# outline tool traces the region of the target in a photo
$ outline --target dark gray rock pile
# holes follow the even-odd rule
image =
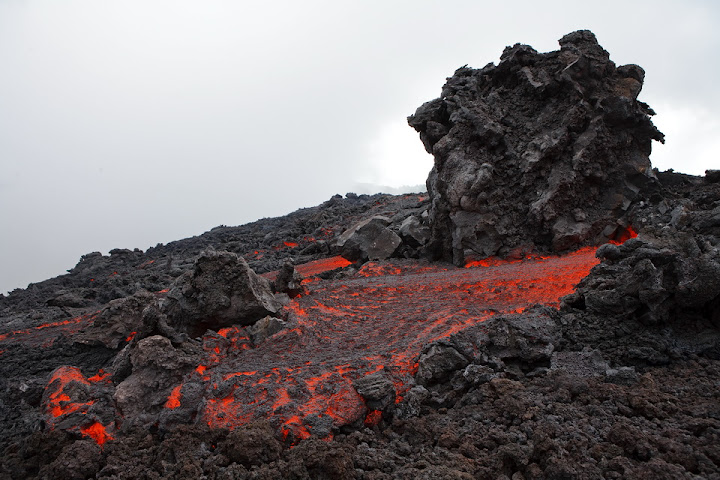
[[[432,201],[430,218],[435,255],[460,265],[470,259],[522,253],[529,250],[560,251],[586,243],[600,244],[612,238],[623,224],[624,215],[641,190],[655,182],[649,159],[652,140],[663,141],[663,136],[648,118],[655,112],[637,98],[644,80],[644,70],[636,65],[616,66],[590,31],[577,31],[560,39],[561,50],[543,54],[526,45],[517,44],[504,50],[498,66],[490,64],[481,69],[461,68],[447,81],[439,98],[423,104],[409,119],[410,125],[418,131],[427,151],[435,156],[435,163],[426,184]]]

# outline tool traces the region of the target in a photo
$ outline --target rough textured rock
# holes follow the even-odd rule
[[[399,236],[388,228],[391,219],[383,216],[375,216],[356,224],[346,231],[338,238],[336,245],[342,256],[352,261],[380,260],[390,258],[395,252],[402,242]]]
[[[286,293],[291,299],[306,292],[306,290],[302,284],[303,276],[297,272],[291,261],[287,260],[283,265],[273,283],[275,291],[279,293]]]
[[[172,420],[168,417],[176,415],[183,418],[183,423],[193,416],[197,407],[197,401],[178,401],[178,405],[171,410],[162,408],[168,404],[173,389],[180,385],[183,376],[196,367],[201,357],[201,350],[188,342],[180,348],[173,347],[169,339],[156,335],[141,340],[130,352],[130,359],[132,366],[132,374],[116,386],[114,397],[117,409],[127,426],[152,424],[157,422],[158,411],[164,414],[160,416],[165,420]],[[194,387],[190,384],[182,386],[178,393],[179,398],[188,397]]]
[[[152,331],[154,326],[145,321],[143,313],[148,306],[156,301],[152,294],[143,291],[128,297],[111,301],[100,313],[95,322],[76,337],[76,341],[92,345],[100,344],[112,349],[116,349],[130,338],[141,335],[137,338],[143,338]]]
[[[467,260],[531,249],[560,251],[584,243],[605,243],[622,223],[624,214],[642,189],[655,181],[649,162],[652,140],[663,141],[663,136],[648,119],[654,112],[637,98],[644,80],[644,70],[636,65],[616,66],[590,31],[577,31],[560,39],[561,50],[542,54],[527,45],[518,44],[505,50],[498,65],[490,64],[481,69],[461,68],[447,81],[439,98],[424,104],[407,120],[418,131],[427,151],[435,156],[435,163],[426,183],[432,202],[430,213],[433,247],[437,256],[461,265]]]
[[[271,336],[285,329],[287,325],[285,321],[276,317],[266,316],[247,328],[248,333],[252,342],[257,345],[261,343]]]
[[[405,243],[412,247],[420,247],[425,245],[430,239],[430,228],[422,222],[418,216],[413,215],[406,218],[400,226],[399,231],[401,237]]]
[[[80,440],[66,446],[52,463],[43,467],[40,471],[40,477],[44,478],[61,479],[79,479],[92,478],[99,469],[102,463],[102,457],[100,445],[91,440]]]
[[[194,270],[179,279],[169,293],[163,311],[169,317],[172,327],[181,332],[186,332],[193,336],[198,336],[208,329],[215,330],[237,324],[250,325],[262,317],[276,313],[280,307],[273,295],[268,281],[256,275],[244,259],[230,252],[217,252],[213,250],[207,250],[196,260]]]
[[[364,399],[368,407],[373,410],[383,410],[395,402],[396,394],[394,385],[390,379],[380,371],[361,378],[353,382],[353,386]]]
[[[615,362],[638,365],[663,364],[691,353],[720,358],[720,250],[710,242],[708,237],[675,231],[671,236],[656,239],[637,237],[621,245],[598,249],[597,255],[604,259],[578,286],[576,292],[564,298],[566,315],[565,336],[570,343],[594,344]],[[612,337],[608,337],[607,331],[614,331]]]

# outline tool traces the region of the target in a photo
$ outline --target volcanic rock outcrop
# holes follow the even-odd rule
[[[720,185],[716,171],[701,177],[645,170],[650,138],[660,138],[636,97],[640,67],[614,67],[589,32],[576,32],[561,40],[562,51],[542,55],[523,45],[508,48],[500,65],[477,71],[463,69],[451,81],[453,94],[435,102],[438,111],[460,104],[442,122],[428,119],[424,135],[441,154],[429,182],[433,190],[432,207],[425,194],[333,197],[319,206],[237,227],[217,227],[202,235],[141,251],[120,249],[85,255],[70,273],[0,297],[0,480],[23,478],[56,479],[194,478],[223,479],[451,479],[720,478]],[[468,185],[455,173],[475,163],[490,175],[476,197],[460,196],[461,209],[441,208],[449,193]],[[493,252],[510,257],[479,260],[461,268],[426,258],[433,252],[450,259],[457,238],[459,263]],[[608,238],[613,244],[587,246],[561,255],[526,255],[530,250],[558,250],[577,243],[601,243]],[[566,210],[564,203],[581,199],[584,187],[589,201]],[[478,224],[478,198],[490,199]],[[481,104],[469,101],[485,91]],[[475,240],[462,240],[471,229]]]
[[[168,294],[167,302],[163,309],[165,314],[171,319],[172,325],[176,330],[197,336],[209,329],[215,330],[237,324],[244,325],[252,324],[262,317],[276,313],[280,307],[273,295],[269,281],[257,275],[248,265],[244,259],[230,252],[218,252],[210,250],[203,253],[196,261],[194,271],[180,278]]]
[[[433,248],[437,257],[462,265],[467,261],[494,255],[521,255],[531,250],[560,251],[586,243],[601,244],[611,239],[625,226],[623,216],[641,189],[655,182],[649,159],[652,140],[663,141],[663,135],[653,125],[649,117],[655,113],[637,98],[643,85],[644,70],[636,65],[616,66],[590,31],[578,31],[560,38],[560,50],[543,54],[526,45],[517,44],[504,50],[499,65],[489,64],[481,69],[462,67],[447,81],[439,98],[423,104],[407,121],[417,130],[426,149],[436,159],[426,184],[432,201],[430,212]]]

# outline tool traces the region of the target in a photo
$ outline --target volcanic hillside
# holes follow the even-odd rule
[[[319,206],[237,227],[220,226],[200,236],[141,251],[122,249],[85,255],[67,274],[0,297],[0,478],[395,479],[720,478],[720,175],[716,170],[699,177],[653,170],[649,159],[651,141],[664,139],[650,121],[651,107],[637,100],[645,75],[637,65],[616,66],[588,30],[563,36],[559,52],[539,53],[524,44],[506,48],[498,65],[458,69],[443,88],[441,97],[424,104],[408,120],[435,159],[426,194],[336,196]]]

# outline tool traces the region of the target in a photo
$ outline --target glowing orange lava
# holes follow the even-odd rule
[[[173,389],[163,407],[170,409],[174,409],[180,407],[181,403],[180,401],[181,397],[181,393],[182,383]]]
[[[317,260],[295,266],[297,272],[304,277],[311,277],[330,271],[345,267],[353,263],[341,256],[335,256]],[[277,271],[270,271],[261,275],[269,280],[275,280],[279,272]]]
[[[638,236],[637,232],[633,228],[632,226],[628,226],[624,228],[619,228],[615,235],[613,239],[611,239],[609,243],[616,244],[614,245],[619,245],[630,239]]]
[[[88,426],[80,428],[81,433],[94,439],[101,446],[109,440],[114,438],[108,434],[104,426],[98,422],[94,422]]]
[[[353,263],[341,256],[327,258],[313,261],[297,266],[296,269],[302,276],[308,277],[317,275],[321,273],[334,270],[345,267]]]
[[[92,323],[99,312],[80,316],[70,319],[43,324],[27,329],[14,331],[0,335],[0,341],[19,339],[31,334],[32,336],[26,340],[42,345],[52,341],[51,336],[53,331],[60,330],[64,333],[75,333],[84,327]],[[44,331],[48,329],[47,336],[35,335],[38,331]]]
[[[106,372],[102,369],[101,368],[97,374],[93,376],[88,378],[88,381],[96,383],[99,382],[104,381],[108,381],[110,378],[111,374],[108,372]]]
[[[238,355],[229,355],[234,338],[246,338],[242,328],[232,327],[218,331],[222,346],[209,336],[205,348],[208,358],[201,373],[208,379],[208,388],[219,396],[207,400],[202,416],[211,427],[233,428],[258,418],[270,418],[290,443],[316,433],[329,439],[330,429],[357,423],[371,426],[380,421],[382,413],[369,411],[353,386],[353,381],[381,370],[395,384],[396,401],[400,401],[418,367],[417,358],[423,345],[449,336],[499,313],[518,312],[533,304],[558,306],[560,297],[567,295],[597,262],[594,246],[559,257],[538,257],[515,261],[494,261],[483,268],[463,269],[417,262],[383,262],[369,264],[357,278],[316,282],[309,293],[293,300],[288,306],[290,327],[271,337],[257,347],[245,349]],[[336,258],[342,264],[348,260]]]
[[[47,389],[49,393],[48,398],[47,407],[48,413],[54,417],[58,417],[81,410],[85,410],[95,402],[74,402],[64,391],[67,386],[72,382],[76,382],[87,385],[89,384],[88,380],[84,377],[79,369],[75,367],[64,366],[57,369],[50,378]]]

